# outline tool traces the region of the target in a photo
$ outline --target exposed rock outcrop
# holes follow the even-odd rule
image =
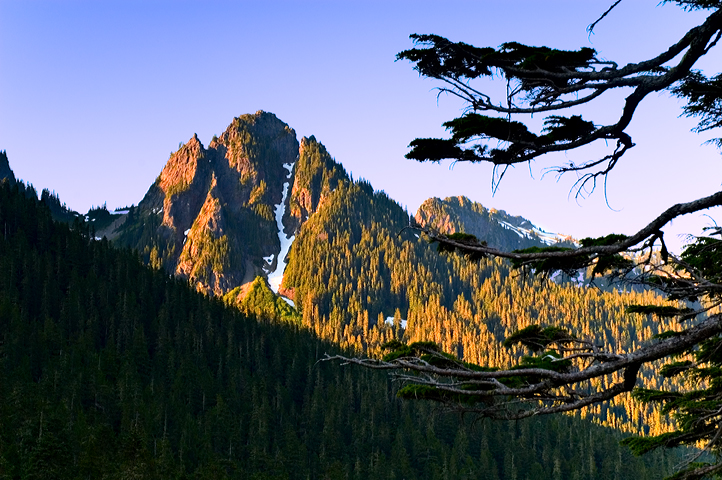
[[[167,270],[187,278],[201,290],[221,294],[237,286],[246,278],[252,279],[263,274],[267,265],[263,258],[278,254],[280,247],[274,209],[281,201],[283,183],[287,181],[288,170],[283,165],[294,166],[299,155],[299,145],[294,131],[273,114],[260,111],[255,114],[237,117],[219,137],[215,137],[206,149],[195,135],[172,155],[136,210],[117,232],[118,242],[138,249]]]
[[[533,225],[530,221],[522,217],[509,215],[504,211],[486,208],[482,205],[463,196],[457,196],[444,199],[434,198],[427,199],[419,208],[415,216],[416,222],[422,226],[432,228],[444,234],[450,234],[461,232],[474,235],[481,241],[486,241],[489,246],[505,250],[511,250],[544,245],[565,241],[571,241],[570,237],[547,233]]]

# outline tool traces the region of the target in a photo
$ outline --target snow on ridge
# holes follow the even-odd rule
[[[571,237],[548,232],[534,225],[529,229],[515,226],[505,221],[496,219],[497,221],[502,227],[513,231],[523,238],[532,238],[536,237],[544,243],[548,245],[553,245],[559,242],[564,241],[571,240]]]
[[[282,198],[280,203],[275,206],[275,213],[281,249],[278,255],[276,268],[272,271],[268,271],[268,280],[271,290],[277,294],[283,278],[283,274],[286,266],[286,257],[295,238],[295,235],[288,237],[284,234],[282,220],[285,213],[286,205],[286,201],[290,184],[289,180],[292,174],[293,167],[293,163],[283,164],[283,166],[288,172],[286,177],[287,181],[283,185]],[[292,306],[295,306],[291,300],[282,297]]]

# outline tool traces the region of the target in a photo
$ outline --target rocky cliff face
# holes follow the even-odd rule
[[[308,218],[341,182],[348,181],[348,176],[341,165],[334,161],[323,146],[313,136],[297,141],[294,130],[270,113],[258,112],[236,118],[220,136],[214,138],[206,149],[195,135],[172,155],[156,180],[138,206],[128,214],[128,219],[114,232],[106,232],[119,243],[139,249],[151,264],[188,279],[200,289],[209,293],[223,294],[236,287],[250,282],[257,276],[282,275],[285,253],[281,251],[282,241],[295,235]]]
[[[573,240],[569,237],[545,232],[534,225],[528,220],[519,216],[512,216],[503,211],[487,208],[462,196],[443,199],[435,198],[427,199],[419,208],[415,216],[416,222],[425,227],[433,228],[444,234],[450,234],[461,232],[475,235],[480,241],[486,241],[489,246],[505,250],[510,250],[554,244]]]
[[[137,248],[147,255],[151,263],[190,280],[201,290],[221,294],[262,274],[269,266],[263,258],[278,254],[280,247],[273,209],[282,201],[282,185],[298,157],[299,145],[293,130],[272,114],[261,111],[235,118],[229,127],[205,148],[195,135],[171,156],[161,173],[138,206],[116,233],[118,242]]]
[[[6,151],[2,150],[4,151],[0,151],[0,182],[7,179],[11,183],[15,183],[16,180],[14,174],[9,165],[8,157],[7,156]]]

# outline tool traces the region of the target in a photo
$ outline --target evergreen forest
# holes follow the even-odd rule
[[[356,317],[383,313],[393,306],[410,321],[404,333],[398,320],[389,329],[377,324],[378,337],[424,336],[452,348],[466,348],[483,323],[472,321],[488,280],[498,275],[497,297],[510,304],[486,331],[493,336],[517,311],[508,296],[533,295],[533,289],[521,289],[523,279],[508,280],[504,266],[464,264],[469,278],[486,269],[476,294],[451,281],[433,283],[432,278],[462,260],[439,256],[437,271],[409,276],[392,259],[422,254],[414,242],[396,246],[394,223],[407,220],[383,194],[374,193],[366,183],[347,184],[345,193],[328,202],[328,216],[337,208],[348,211],[348,230],[330,230],[322,215],[292,249],[297,259],[316,240],[325,246],[313,258],[335,275],[324,283],[336,291],[323,290],[315,269],[304,276],[297,268],[288,272],[295,285],[302,317],[274,302],[262,281],[254,286],[242,310],[196,291],[185,281],[143,263],[136,251],[115,248],[106,240],[96,240],[81,216],[71,223],[54,222],[47,199],[39,200],[33,188],[3,181],[0,194],[0,479],[90,478],[413,479],[568,479],[573,478],[652,479],[669,472],[677,458],[656,453],[638,459],[618,444],[622,434],[578,418],[560,417],[514,422],[478,422],[438,411],[433,404],[398,401],[394,385],[385,374],[318,361],[326,353],[349,352],[358,347]],[[349,257],[334,253],[340,234],[357,236],[359,247],[370,251],[387,244],[390,253],[371,266],[345,264]],[[379,285],[353,291],[347,285],[358,285],[375,272],[366,268],[391,270],[390,295],[373,300]],[[364,220],[358,199],[369,198],[389,211],[376,225]],[[571,308],[574,290],[551,286],[560,308]],[[435,313],[447,315],[447,331],[435,331],[424,320]],[[603,309],[607,297],[599,293],[579,309]],[[340,333],[331,335],[319,319],[331,318]],[[341,295],[322,310],[320,297]],[[422,294],[432,299],[423,310],[419,300]],[[465,356],[476,359],[485,353],[467,350]],[[339,312],[339,302],[348,302],[348,309]]]
[[[629,351],[660,332],[680,328],[675,319],[627,314],[626,306],[637,304],[666,305],[664,298],[651,290],[622,289],[601,279],[592,280],[591,271],[579,279],[561,275],[553,279],[514,270],[508,260],[488,258],[473,259],[457,253],[444,253],[406,227],[415,220],[396,202],[361,180],[342,183],[303,226],[291,248],[283,285],[292,294],[304,325],[322,338],[358,352],[380,355],[382,345],[392,340],[407,342],[431,341],[447,352],[474,364],[498,367],[509,366],[524,353],[524,349],[502,347],[503,340],[515,332],[533,324],[561,326],[582,337],[593,338],[608,351]],[[577,415],[626,432],[657,434],[669,431],[669,421],[658,406],[640,404],[627,395],[610,402],[583,409]],[[640,371],[641,383],[651,389],[676,380],[663,380],[651,367]],[[503,230],[491,236],[501,239],[508,238]],[[618,377],[609,377],[610,384]]]

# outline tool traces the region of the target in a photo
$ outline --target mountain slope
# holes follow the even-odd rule
[[[288,204],[288,216],[283,220],[287,230],[294,234],[298,232],[309,216],[315,213],[321,203],[338,187],[341,182],[348,182],[349,178],[344,168],[332,158],[323,145],[317,141],[315,136],[301,139],[298,164],[295,166],[291,193]]]
[[[533,324],[558,325],[596,341],[610,351],[628,350],[658,332],[676,328],[669,322],[625,315],[625,305],[659,303],[663,300],[648,292],[602,292],[566,284],[559,285],[513,271],[505,261],[485,259],[473,262],[456,255],[439,255],[435,248],[406,228],[413,220],[397,203],[365,181],[354,182],[313,136],[296,144],[294,131],[271,114],[260,112],[235,119],[225,133],[205,149],[195,137],[174,154],[140,205],[129,212],[116,242],[139,249],[147,262],[190,280],[198,290],[226,295],[228,301],[240,306],[257,275],[269,279],[271,288],[294,301],[303,325],[325,339],[360,352],[376,353],[383,343],[392,339],[434,341],[444,349],[474,363],[499,367],[508,365],[522,352],[502,348],[500,342],[513,332]],[[414,221],[448,233],[464,231],[501,248],[511,249],[540,244],[557,238],[534,227],[528,220],[485,208],[461,196],[443,200],[430,199],[421,206]],[[627,397],[581,412],[583,416],[593,414],[600,422],[630,431],[662,432],[667,427],[659,410],[642,409]],[[649,369],[641,373],[645,384],[654,387],[659,380]],[[255,291],[254,299],[266,296]]]
[[[630,351],[638,343],[660,332],[677,328],[673,321],[642,316],[629,316],[624,309],[630,304],[665,304],[664,299],[651,292],[632,292],[604,291],[568,283],[559,284],[512,270],[508,262],[498,259],[482,259],[473,261],[456,254],[440,254],[435,247],[405,228],[409,222],[409,214],[382,192],[376,192],[365,182],[341,184],[302,227],[291,249],[283,284],[286,294],[293,298],[305,325],[320,336],[361,352],[378,353],[381,345],[393,339],[405,341],[434,341],[443,349],[473,363],[496,367],[509,366],[523,351],[503,348],[501,342],[514,332],[533,324],[561,326],[584,338],[592,338],[607,351]],[[667,421],[659,409],[645,408],[624,395],[609,403],[582,410],[581,417],[592,416],[601,423],[632,432],[663,433],[667,427]],[[640,372],[640,383],[653,388],[662,381],[650,367]],[[514,232],[488,221],[489,232],[508,232],[512,239],[522,238]],[[602,380],[610,384],[620,379],[610,377]]]
[[[437,416],[429,405],[396,401],[385,374],[316,362],[323,352],[336,353],[339,349],[290,324],[278,325],[271,320],[248,318],[159,271],[142,265],[133,251],[113,249],[109,242],[92,240],[87,223],[72,227],[52,221],[48,206],[29,195],[23,186],[0,185],[0,219],[8,231],[0,237],[0,422],[0,478],[290,479],[440,479],[450,478],[523,479],[588,478],[659,479],[677,459],[660,455],[635,458],[618,445],[619,434],[565,417],[507,423],[485,423],[472,428],[453,416]],[[253,298],[261,303],[268,292],[261,283]]]

